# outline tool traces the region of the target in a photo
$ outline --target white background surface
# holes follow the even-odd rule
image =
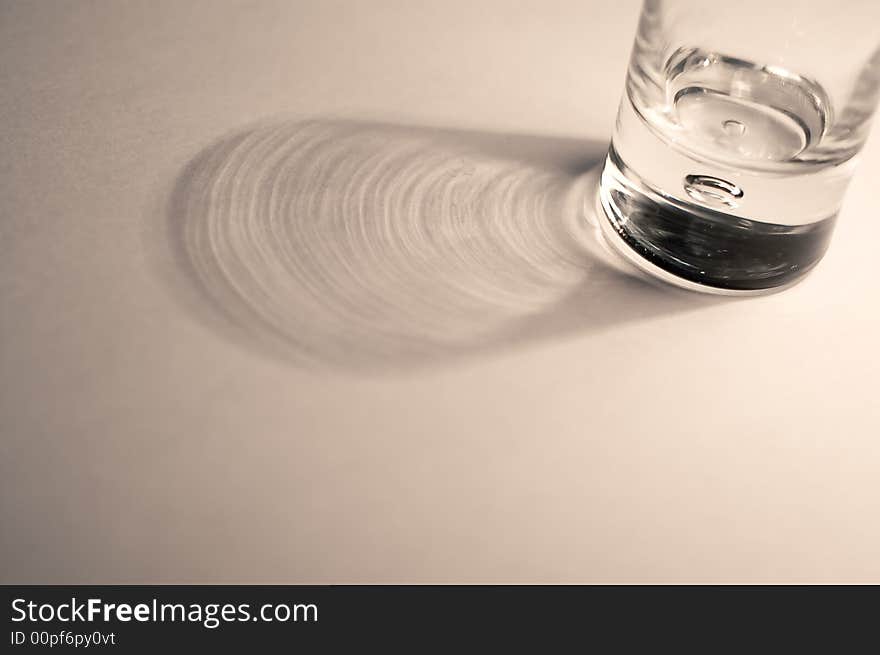
[[[183,302],[166,275],[176,264],[160,245],[169,195],[187,162],[220,137],[265,117],[333,116],[608,141],[638,14],[638,3],[562,2],[383,2],[0,3],[0,537],[3,582],[431,582],[880,581],[880,444],[877,184],[880,156],[877,133],[867,146],[827,258],[805,282],[785,293],[744,301],[707,303],[624,279],[583,310],[626,316],[586,331],[514,343],[414,369],[370,374],[297,366],[220,333]]]

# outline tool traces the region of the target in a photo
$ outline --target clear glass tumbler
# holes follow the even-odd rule
[[[880,91],[880,0],[843,0],[833,3],[805,0],[740,0],[718,4],[694,0],[645,0],[613,138],[601,179],[599,200],[606,219],[599,217],[606,239],[630,261],[651,274],[686,288],[729,294],[753,293],[785,285],[804,276],[824,255],[858,153],[866,139]]]

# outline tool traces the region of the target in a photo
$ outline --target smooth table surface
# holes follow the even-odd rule
[[[455,2],[2,2],[0,8],[0,579],[4,583],[120,582],[880,582],[880,378],[877,182],[880,171],[880,136],[869,141],[827,257],[803,283],[782,293],[748,300],[720,300],[655,287],[616,271],[590,243],[578,199],[609,140],[638,12],[638,3],[456,1]]]

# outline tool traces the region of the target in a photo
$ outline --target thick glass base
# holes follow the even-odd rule
[[[680,287],[710,293],[730,295],[753,295],[783,288],[799,280],[820,260],[828,246],[834,225],[835,217],[804,225],[783,225],[749,220],[694,205],[683,207],[679,202],[662,196],[626,178],[612,148],[603,170],[598,197],[599,221],[606,240],[621,255],[644,272]]]

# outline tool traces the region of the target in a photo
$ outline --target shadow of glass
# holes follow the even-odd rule
[[[235,339],[298,364],[375,371],[441,363],[537,341],[583,335],[628,321],[701,307],[711,300],[669,289],[659,289],[627,274],[605,250],[585,206],[596,185],[596,167],[605,155],[605,144],[580,140],[388,125],[362,122],[319,120],[262,125],[223,139],[198,155],[179,176],[170,200],[166,235],[180,272],[178,284],[195,292],[190,296],[211,324]]]

